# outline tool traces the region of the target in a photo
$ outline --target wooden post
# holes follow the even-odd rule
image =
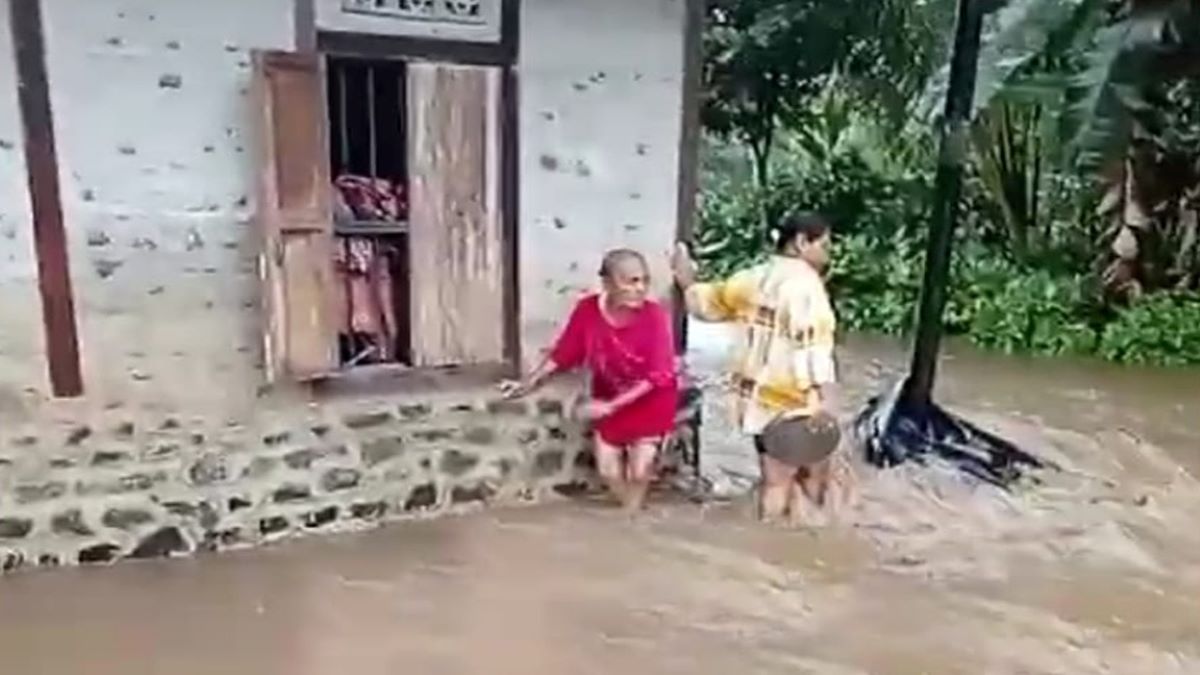
[[[681,130],[678,152],[678,179],[676,240],[691,244],[695,229],[696,202],[699,180],[699,154],[701,134],[700,116],[703,55],[702,43],[705,5],[704,0],[686,0],[684,21],[683,62],[681,104]],[[677,350],[681,355],[687,348],[687,312],[683,295],[678,286],[673,284],[672,304]]]
[[[515,68],[506,66],[500,88],[501,103],[500,141],[501,163],[501,196],[503,288],[502,301],[504,323],[503,348],[504,360],[511,369],[510,377],[520,377],[523,366],[520,290],[520,242],[519,238],[520,162],[519,141],[520,127],[519,76]]]
[[[295,50],[299,52],[315,52],[317,48],[317,33],[315,11],[315,0],[293,0],[293,18],[295,37]]]
[[[520,78],[516,64],[520,54],[521,32],[521,0],[501,0],[501,45],[503,53],[508,58],[502,78],[500,93],[501,210],[503,249],[503,288],[502,303],[504,320],[503,351],[510,377],[520,377],[523,369],[523,352],[521,324],[520,264],[521,256],[519,227],[520,207]]]
[[[23,122],[24,148],[28,180],[49,375],[53,395],[57,397],[76,397],[82,395],[83,389],[76,322],[61,199],[54,130],[45,57],[44,34],[39,0],[8,0],[18,80],[17,98]]]

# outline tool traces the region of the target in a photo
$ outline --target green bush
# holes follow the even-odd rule
[[[840,236],[836,241],[828,284],[842,324],[849,331],[902,334],[912,326],[920,285],[920,254],[910,239],[899,234],[887,239],[860,234]]]
[[[769,190],[747,182],[709,175],[701,201],[700,224],[696,236],[697,253],[708,275],[721,275],[762,258],[768,249],[763,217],[771,221],[796,208],[806,208],[819,211],[834,223],[839,241],[856,236],[890,240],[897,236],[920,231],[924,218],[920,205],[927,202],[928,181],[924,176],[887,177],[872,169],[856,155],[834,157],[827,166],[815,167],[800,163],[789,164],[777,170]]]
[[[695,252],[702,265],[703,275],[707,278],[724,276],[761,258],[766,250],[766,234],[763,228],[761,205],[765,202],[760,190],[748,183],[737,184],[732,181],[724,181],[718,185],[711,186],[702,194],[699,226],[696,233]]]
[[[1013,353],[1064,354],[1092,352],[1096,346],[1096,333],[1087,319],[1092,309],[1081,292],[1078,279],[1041,270],[1026,270],[997,256],[969,251],[957,256],[945,320],[947,334],[965,336],[978,346]],[[916,244],[906,238],[885,243],[854,236],[838,244],[829,283],[842,323],[847,330],[903,335],[912,328],[919,294],[922,257]]]
[[[1144,298],[1118,314],[1116,318],[1105,326],[1100,340],[1098,352],[1103,358],[1118,362],[1175,366],[1200,364],[1200,296],[1195,294],[1159,293]]]
[[[1028,353],[1055,355],[1089,353],[1095,349],[1096,332],[1084,319],[1084,304],[1079,296],[1079,285],[1076,279],[1055,277],[1044,271],[1028,271],[1019,276],[1013,276],[991,288],[989,283],[973,283],[974,296],[965,314],[970,320],[965,332],[972,342],[981,347],[1000,350],[1010,353]]]

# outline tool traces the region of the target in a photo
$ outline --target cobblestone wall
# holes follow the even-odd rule
[[[361,400],[308,408],[288,421],[233,423],[217,427],[203,421],[168,417],[131,421],[115,412],[89,425],[66,426],[47,433],[7,435],[0,440],[0,566],[4,571],[182,555],[252,546],[303,533],[344,531],[389,521],[454,511],[489,504],[522,504],[591,489],[596,485],[586,433],[571,419],[563,390],[531,401],[498,401],[482,390],[419,398]],[[694,448],[694,427],[681,425],[680,446]]]
[[[581,429],[564,417],[564,403],[559,397],[527,402],[494,401],[467,393],[424,400],[376,401],[313,409],[282,426],[230,425],[221,428],[171,417],[136,424],[115,414],[102,426],[75,426],[60,433],[6,437],[0,452],[0,566],[9,571],[22,567],[104,563],[123,558],[146,558],[249,546],[307,531],[333,531],[493,502],[518,503],[577,488],[586,477],[588,458]]]

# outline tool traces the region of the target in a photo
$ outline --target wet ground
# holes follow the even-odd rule
[[[598,504],[585,502],[398,525],[386,530],[199,560],[20,575],[0,581],[0,672],[99,675],[466,673],[806,673],[953,674],[1200,673],[1200,529],[1195,526],[1200,509],[1200,425],[1200,373],[1121,370],[1100,365],[1020,360],[953,350],[943,369],[941,400],[1068,468],[1038,488],[1005,495],[934,470],[863,473],[859,503],[834,523],[803,531],[781,531],[752,524],[745,499],[701,507],[665,497],[633,522]],[[891,342],[852,341],[842,354],[851,405],[902,371],[903,350]],[[734,493],[753,472],[753,459],[723,423],[714,391],[703,466],[718,487]],[[695,365],[706,371],[718,363],[720,335],[700,331]]]

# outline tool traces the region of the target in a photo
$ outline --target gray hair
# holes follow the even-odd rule
[[[608,251],[602,259],[599,274],[601,278],[610,279],[614,269],[620,264],[627,261],[635,261],[641,264],[643,268],[648,270],[649,266],[644,256],[637,251],[626,248],[621,248]]]

